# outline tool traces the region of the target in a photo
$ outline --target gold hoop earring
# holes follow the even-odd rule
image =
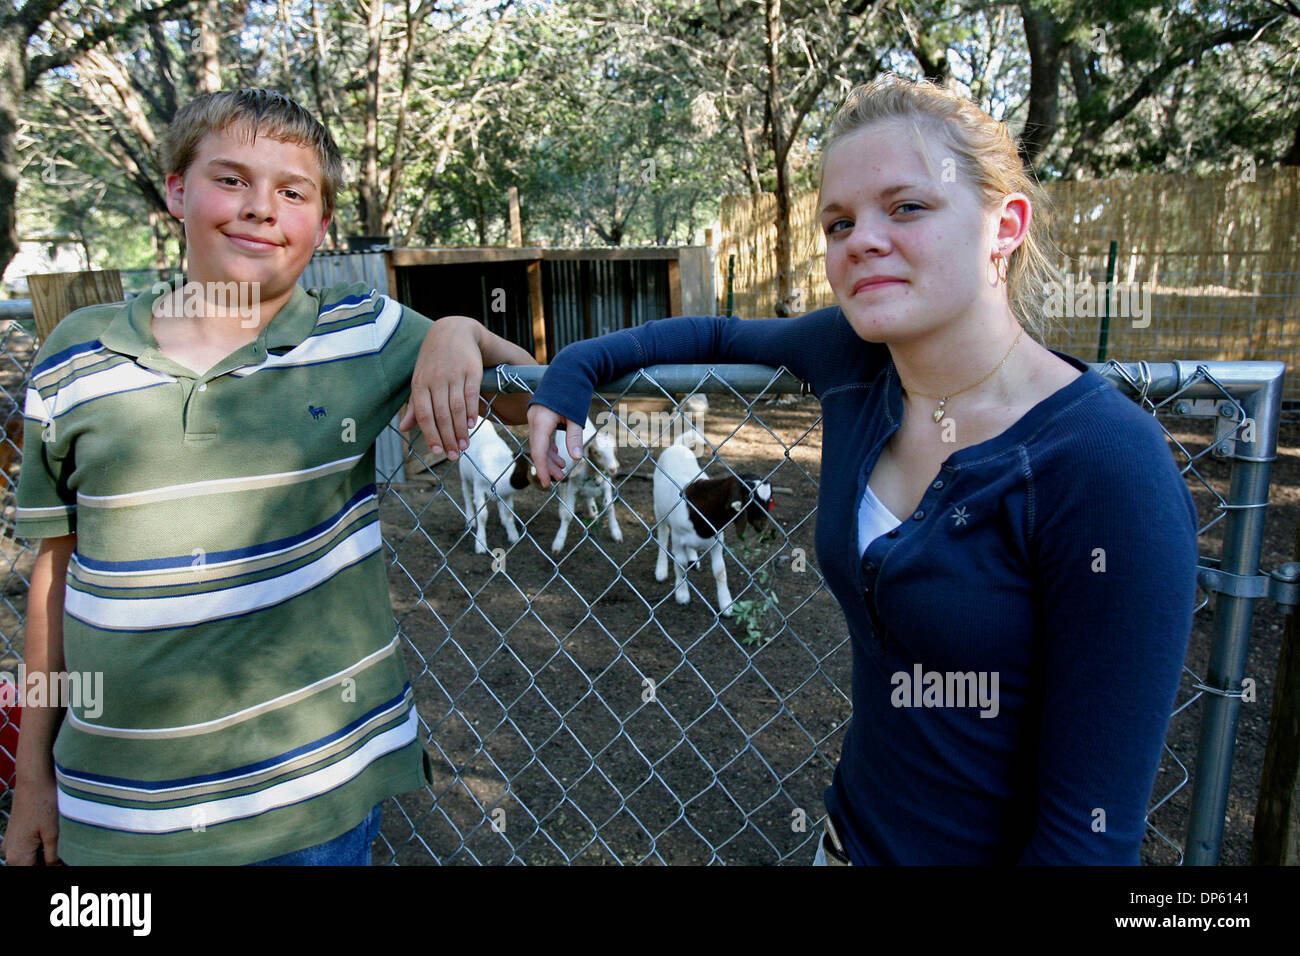
[[[1004,254],[999,250],[992,255],[991,259],[996,271],[996,280],[998,284],[1005,284],[1008,280],[1009,263]]]

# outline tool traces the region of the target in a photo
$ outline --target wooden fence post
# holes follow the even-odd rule
[[[521,223],[521,214],[518,190],[517,186],[510,186],[508,190],[508,203],[510,238],[511,246],[518,247],[523,246]]]
[[[43,342],[63,318],[72,311],[90,305],[123,301],[124,295],[119,270],[94,270],[74,273],[34,274],[27,277],[38,339]]]

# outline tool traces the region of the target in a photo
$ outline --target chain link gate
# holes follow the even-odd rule
[[[820,412],[791,375],[754,366],[662,366],[606,386],[593,409],[593,420],[616,436],[619,468],[614,480],[622,541],[611,540],[608,516],[579,512],[558,555],[550,550],[559,520],[557,495],[529,489],[514,496],[524,533],[510,545],[491,506],[486,553],[476,554],[454,463],[428,465],[413,453],[382,495],[381,511],[393,606],[435,775],[434,787],[388,801],[376,863],[810,863],[849,708],[850,650],[842,616],[817,571],[812,541],[820,458]],[[1204,669],[1186,668],[1170,731],[1200,714],[1200,743],[1194,754],[1166,748],[1148,816],[1147,862],[1216,862],[1221,838],[1252,607],[1261,596],[1294,606],[1300,569],[1289,564],[1268,576],[1258,572],[1270,463],[1274,459],[1283,367],[1278,363],[1111,363],[1096,369],[1158,416],[1202,514],[1201,609],[1218,593],[1213,621],[1198,613],[1196,634],[1213,628]],[[689,604],[675,602],[672,582],[655,580],[651,462],[664,445],[695,428],[704,436],[697,450],[710,475],[743,470],[774,485],[774,525],[763,535],[725,536],[733,613],[723,618],[707,567],[688,573]],[[20,439],[7,433],[0,443],[16,465],[5,472],[4,588],[0,598],[0,672],[16,672],[33,549],[12,536],[12,496]],[[0,407],[8,422],[20,407],[35,342],[17,323],[0,330]],[[517,391],[535,388],[543,369],[517,368],[488,373],[483,389]],[[692,392],[709,396],[708,412],[680,400]],[[11,796],[0,792],[0,823],[7,823]],[[13,744],[0,717],[0,750]]]

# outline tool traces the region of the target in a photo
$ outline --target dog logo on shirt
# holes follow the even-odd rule
[[[319,420],[328,416],[324,407],[316,407],[309,404],[308,408],[314,420]]]

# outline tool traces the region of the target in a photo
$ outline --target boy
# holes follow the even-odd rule
[[[415,366],[413,401],[402,426],[419,417],[431,447],[464,448],[466,410],[476,410],[482,363],[535,364],[530,356],[462,316],[431,322],[359,284],[307,292],[295,284],[327,230],[341,176],[340,154],[325,128],[296,104],[274,92],[238,89],[200,96],[176,115],[165,146],[167,206],[185,225],[190,270],[185,285],[125,303],[78,310],[59,325],[38,353],[28,396],[25,458],[18,493],[18,534],[43,539],[31,580],[25,653],[29,674],[66,670],[103,677],[94,709],[70,700],[26,708],[18,756],[18,782],[5,844],[7,862],[140,863],[367,862],[383,800],[431,779],[389,602],[374,480],[373,442],[402,403]],[[520,423],[527,395],[500,398],[493,408]]]

